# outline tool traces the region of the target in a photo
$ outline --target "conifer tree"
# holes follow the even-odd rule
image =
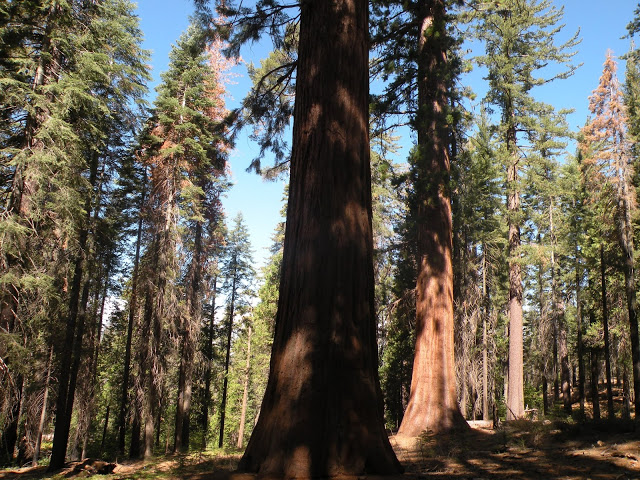
[[[556,45],[555,37],[562,28],[559,24],[563,13],[547,0],[528,0],[524,2],[512,1],[491,3],[486,7],[476,28],[478,38],[485,42],[486,55],[479,57],[478,62],[488,68],[489,91],[485,101],[499,109],[502,121],[498,130],[501,140],[500,155],[507,171],[506,185],[509,259],[509,369],[507,403],[507,419],[518,419],[524,414],[523,371],[523,286],[521,260],[521,231],[522,225],[520,176],[526,159],[521,153],[531,135],[544,125],[553,123],[542,119],[554,116],[553,108],[535,100],[533,92],[534,87],[567,77],[576,69],[568,63],[573,54],[570,50],[577,44],[577,34],[561,45]],[[551,64],[557,65],[561,70],[558,74],[545,78],[540,70]]]
[[[225,178],[227,142],[223,99],[222,64],[210,60],[219,57],[219,43],[209,51],[202,27],[193,23],[171,51],[169,70],[163,74],[152,116],[148,124],[146,137],[141,142],[146,154],[142,159],[149,172],[151,188],[146,206],[149,242],[143,261],[144,288],[146,297],[139,346],[144,364],[145,418],[145,458],[153,454],[154,424],[159,413],[161,388],[166,367],[161,353],[166,347],[166,332],[175,321],[180,338],[177,403],[174,434],[174,450],[188,449],[194,355],[201,322],[204,274],[219,239],[218,229],[221,216],[220,198],[227,185]],[[184,268],[178,251],[187,253],[190,263]],[[182,267],[185,271],[181,286],[179,280]],[[178,300],[185,297],[184,305]]]
[[[468,381],[461,372],[474,370],[474,365],[481,364],[482,414],[484,420],[489,420],[490,405],[494,404],[491,393],[495,375],[497,351],[496,331],[499,306],[504,304],[504,292],[502,287],[504,274],[504,232],[500,220],[504,210],[500,197],[500,177],[499,165],[495,162],[496,152],[496,142],[486,111],[484,107],[475,119],[475,133],[462,147],[456,163],[452,166],[453,188],[452,202],[455,240],[457,244],[454,250],[454,267],[456,295],[456,318],[458,323],[456,360],[461,377],[460,387],[465,390]],[[461,402],[461,409],[466,410],[466,402]],[[474,355],[481,351],[480,359]],[[460,342],[465,336],[468,342]]]
[[[632,216],[635,203],[635,197],[631,180],[631,146],[627,137],[627,117],[622,92],[616,76],[617,67],[612,52],[608,51],[599,85],[590,98],[589,108],[593,116],[582,131],[585,161],[593,165],[600,178],[612,186],[615,226],[619,245],[624,257],[624,266],[625,288],[631,343],[633,377],[635,394],[634,401],[636,412],[640,410],[640,341],[638,335],[638,328]]]
[[[247,295],[246,290],[252,282],[254,274],[252,255],[248,231],[241,213],[239,213],[234,220],[234,225],[229,231],[224,254],[225,260],[221,269],[221,274],[225,279],[223,289],[227,291],[226,336],[224,370],[220,410],[220,425],[218,447],[222,448],[224,440],[230,362],[235,312],[247,303]]]
[[[450,178],[451,160],[450,154],[454,117],[449,105],[453,103],[453,81],[457,72],[457,64],[453,50],[454,42],[450,33],[445,0],[421,0],[413,2],[378,2],[374,4],[376,16],[376,34],[374,38],[382,55],[373,67],[374,74],[383,72],[383,77],[394,76],[386,92],[379,100],[376,116],[410,111],[411,124],[417,135],[417,144],[412,163],[416,211],[418,276],[416,290],[416,343],[410,400],[399,430],[400,435],[416,436],[426,429],[442,431],[466,425],[458,406],[455,386],[452,241]]]
[[[58,468],[64,461],[78,371],[83,361],[84,325],[94,325],[95,309],[87,310],[89,298],[98,298],[96,291],[104,291],[103,286],[90,285],[84,275],[88,264],[103,259],[107,242],[101,242],[92,232],[98,232],[106,223],[107,188],[113,165],[137,124],[134,105],[144,93],[146,53],[140,49],[141,36],[128,1],[105,0],[100,2],[23,2],[8,4],[1,34],[7,42],[3,44],[11,53],[4,62],[2,100],[8,116],[3,118],[3,168],[6,174],[3,231],[10,233],[4,239],[2,275],[9,275],[2,294],[3,316],[11,325],[17,317],[37,321],[49,317],[48,323],[34,328],[45,333],[46,341],[56,344],[55,377],[59,380],[56,398],[56,430],[51,468]],[[46,366],[46,353],[40,365]]]

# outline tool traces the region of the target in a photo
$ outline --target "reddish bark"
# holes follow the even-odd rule
[[[368,122],[368,3],[364,0],[337,0],[333,2],[302,2],[301,7],[290,187],[279,299],[269,377],[259,419],[239,466],[240,470],[270,477],[301,478],[371,474],[396,474],[402,470],[385,432],[377,367]]]
[[[454,353],[453,278],[452,255],[452,217],[449,188],[450,159],[448,150],[450,138],[446,115],[448,110],[447,53],[445,18],[445,2],[441,0],[422,1],[418,72],[418,101],[421,109],[417,119],[418,147],[416,190],[422,198],[418,203],[418,244],[419,268],[416,291],[416,341],[410,399],[398,433],[404,436],[419,436],[424,430],[441,431],[467,426],[457,403]]]

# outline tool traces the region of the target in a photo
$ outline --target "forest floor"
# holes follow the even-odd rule
[[[418,439],[391,437],[391,442],[405,469],[405,474],[392,480],[422,480],[543,479],[640,480],[640,431],[633,429],[633,422],[607,422],[580,424],[546,420],[511,422],[495,430],[477,421],[469,431],[447,435],[425,435]],[[0,471],[0,480],[57,480],[89,478],[111,480],[145,480],[149,479],[172,480],[251,480],[254,476],[233,474],[240,456],[199,453],[188,455],[160,457],[151,462],[129,461],[117,465],[110,475],[95,475],[95,470],[101,462],[70,463],[68,467],[53,476],[46,473],[46,467],[35,467]]]

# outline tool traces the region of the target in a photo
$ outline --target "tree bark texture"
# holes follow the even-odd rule
[[[176,418],[174,434],[174,451],[188,451],[190,438],[190,416],[192,393],[195,350],[200,328],[201,314],[201,308],[200,295],[204,257],[203,252],[204,248],[202,235],[203,227],[202,222],[197,222],[195,228],[193,257],[190,267],[186,296],[187,300],[187,314],[182,320],[182,340],[179,371],[178,399],[176,409]]]
[[[419,112],[417,118],[418,147],[416,191],[420,198],[418,205],[418,270],[416,293],[416,339],[410,399],[397,435],[418,436],[425,430],[444,431],[467,426],[457,403],[454,351],[453,280],[452,251],[452,219],[449,185],[450,161],[449,155],[450,127],[447,122],[448,102],[446,35],[445,2],[441,0],[421,1],[418,73],[418,96]]]
[[[201,419],[201,426],[203,433],[202,448],[205,450],[208,436],[209,414],[211,402],[211,383],[213,351],[213,340],[215,313],[216,308],[215,304],[217,289],[217,277],[214,275],[211,297],[211,308],[207,330],[207,340],[205,348],[205,360],[206,364],[205,373],[205,379],[204,396],[202,404]]]
[[[388,440],[383,421],[383,407],[377,368],[377,357],[371,216],[371,196],[368,125],[368,3],[364,0],[337,0],[333,2],[302,2],[301,7],[289,197],[280,286],[269,378],[259,418],[239,467],[241,471],[258,473],[261,477],[302,478],[371,474],[395,474],[402,471]]]
[[[244,442],[244,436],[248,398],[248,394],[250,378],[251,342],[252,328],[249,324],[247,335],[247,352],[245,368],[245,374],[243,384],[243,392],[240,421],[237,444],[237,449],[242,449]]]
[[[615,418],[613,399],[610,354],[609,331],[608,314],[606,280],[606,268],[603,245],[601,243],[600,248],[601,280],[602,306],[602,316],[604,336],[605,371],[607,386],[607,396],[608,416],[610,420]]]
[[[232,336],[236,293],[237,285],[237,269],[234,267],[228,322],[227,337],[224,372],[222,396],[220,411],[220,425],[218,447],[222,449],[224,438],[224,433],[228,385]],[[233,262],[236,262],[235,257]]]
[[[590,367],[591,371],[590,380],[592,403],[593,419],[598,421],[601,417],[600,410],[598,385],[599,371],[599,354],[597,347],[593,346],[590,349]],[[590,310],[589,314],[590,316],[590,324],[594,324],[596,322],[594,310]]]
[[[518,166],[519,160],[516,148],[516,134],[515,127],[510,127],[507,134],[508,139],[507,143],[511,154],[511,163],[508,167],[507,178],[508,187],[507,202],[507,207],[509,215],[508,235],[509,255],[509,346],[507,404],[506,419],[511,420],[521,418],[524,413],[523,349],[523,290],[521,270],[519,259],[521,241],[520,234],[520,224],[518,218],[520,207],[520,195],[518,187]],[[513,113],[512,109],[506,108],[505,116],[508,112],[510,117]]]

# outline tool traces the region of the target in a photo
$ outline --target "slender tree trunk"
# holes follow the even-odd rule
[[[220,410],[220,429],[219,434],[218,447],[222,449],[223,443],[227,396],[228,382],[228,377],[230,361],[230,355],[232,336],[233,321],[235,304],[236,288],[236,273],[235,263],[234,264],[234,268],[232,282],[232,286],[230,304],[227,337],[224,376],[223,381],[222,398]],[[234,262],[236,262],[235,257]]]
[[[251,344],[251,338],[252,330],[251,325],[248,326],[247,343],[247,352],[245,370],[245,375],[243,389],[243,393],[241,410],[240,423],[238,435],[237,448],[242,449],[244,442],[244,435],[248,397],[250,374]]]
[[[523,349],[523,290],[520,264],[519,260],[521,240],[520,235],[520,225],[517,219],[520,209],[520,195],[518,189],[518,168],[519,160],[516,145],[516,135],[515,126],[508,128],[507,137],[507,144],[511,157],[511,163],[508,168],[507,175],[508,192],[507,205],[509,221],[508,231],[509,239],[509,353],[507,404],[506,419],[511,420],[521,418],[524,413]],[[508,106],[505,110],[505,115],[510,117],[514,114],[513,107]]]
[[[605,366],[605,370],[607,386],[607,395],[608,415],[609,419],[614,419],[615,417],[613,401],[612,382],[610,358],[609,330],[608,319],[607,297],[606,284],[606,268],[604,256],[604,248],[601,243],[600,248],[601,278],[602,304],[602,315],[604,334],[604,344]]]
[[[575,280],[576,310],[577,332],[577,344],[578,366],[579,399],[580,405],[580,417],[584,419],[585,417],[585,377],[584,354],[583,329],[581,286],[582,272],[579,257],[579,249],[576,241],[575,250],[576,259],[575,268]]]
[[[457,402],[454,351],[453,279],[452,252],[452,224],[449,181],[450,167],[449,149],[450,137],[447,118],[449,87],[446,79],[449,66],[447,59],[446,3],[442,0],[425,0],[420,3],[420,35],[418,39],[418,101],[420,112],[416,121],[419,154],[416,163],[417,178],[415,189],[422,197],[418,204],[418,239],[417,243],[418,271],[416,290],[416,340],[410,398],[397,435],[418,437],[424,430],[441,431],[468,427]],[[466,378],[462,388],[466,388]]]
[[[572,410],[571,374],[568,352],[567,339],[567,330],[563,320],[560,326],[559,339],[561,367],[562,394],[564,411],[568,415],[570,415]],[[560,318],[564,318],[564,313],[563,311]]]
[[[138,219],[136,244],[131,286],[131,294],[129,304],[127,334],[125,349],[122,384],[118,418],[118,450],[120,454],[124,454],[125,450],[127,403],[128,405],[128,391],[131,372],[130,373],[131,354],[134,324],[137,311],[138,287],[138,280],[142,230],[143,222],[142,211],[145,201],[145,191],[143,190],[141,197],[138,213]],[[146,168],[144,178],[146,182]]]
[[[211,299],[211,313],[209,318],[208,335],[205,351],[206,362],[205,377],[205,383],[204,396],[202,408],[202,420],[203,440],[202,449],[206,448],[208,435],[209,417],[211,401],[211,384],[213,348],[213,339],[215,316],[215,306],[217,287],[217,277],[214,275]]]
[[[104,446],[108,429],[110,410],[110,404],[108,404],[106,409],[104,422],[102,436],[101,435],[100,451],[104,453]]]
[[[45,382],[45,387],[43,397],[43,402],[38,429],[32,462],[32,466],[37,466],[41,448],[42,438],[46,421],[49,390],[53,357],[53,347],[51,347],[47,367],[47,374]]]
[[[598,421],[601,417],[600,410],[598,385],[599,373],[599,365],[598,350],[596,346],[592,346],[590,350],[591,381],[591,391],[592,401],[593,419]],[[590,324],[595,324],[596,320],[594,311],[591,309],[589,313],[590,317]]]
[[[89,229],[92,219],[91,195],[85,201],[85,224],[80,227],[78,234],[78,249],[75,260],[74,270],[69,298],[69,307],[66,325],[65,340],[59,355],[61,368],[59,375],[58,397],[56,403],[56,417],[52,452],[48,471],[56,471],[64,466],[68,441],[78,371],[82,357],[82,346],[89,293],[89,279],[82,284],[84,273],[88,260],[86,252],[90,233]],[[98,180],[99,157],[94,154],[90,164],[89,173],[89,183],[92,189],[96,188]]]
[[[58,394],[56,404],[56,416],[52,454],[48,470],[52,471],[60,469],[64,466],[71,419],[67,416],[68,404],[73,404],[73,394],[71,390],[75,390],[75,385],[71,388],[71,366],[73,359],[73,348],[69,348],[75,345],[74,339],[79,336],[81,328],[76,332],[80,299],[80,293],[84,259],[79,256],[76,260],[70,295],[70,304],[65,336],[64,347],[59,354],[60,358],[61,371],[58,377]],[[87,242],[88,232],[83,230],[80,240],[80,252],[83,252]]]
[[[557,402],[560,397],[560,384],[559,380],[562,374],[561,359],[567,350],[566,343],[566,336],[564,339],[566,345],[562,345],[562,327],[560,324],[560,315],[558,310],[557,293],[557,286],[555,272],[555,251],[556,243],[553,219],[553,201],[551,198],[549,209],[549,219],[551,243],[551,256],[550,260],[551,278],[551,317],[553,328],[553,367],[554,389],[554,401]]]
[[[241,471],[258,473],[262,476],[293,479],[345,475],[392,475],[402,471],[388,440],[383,421],[383,408],[378,372],[374,294],[373,249],[368,124],[368,2],[361,0],[339,0],[332,2],[301,2],[289,198],[280,284],[269,377],[259,419],[239,465]]]

